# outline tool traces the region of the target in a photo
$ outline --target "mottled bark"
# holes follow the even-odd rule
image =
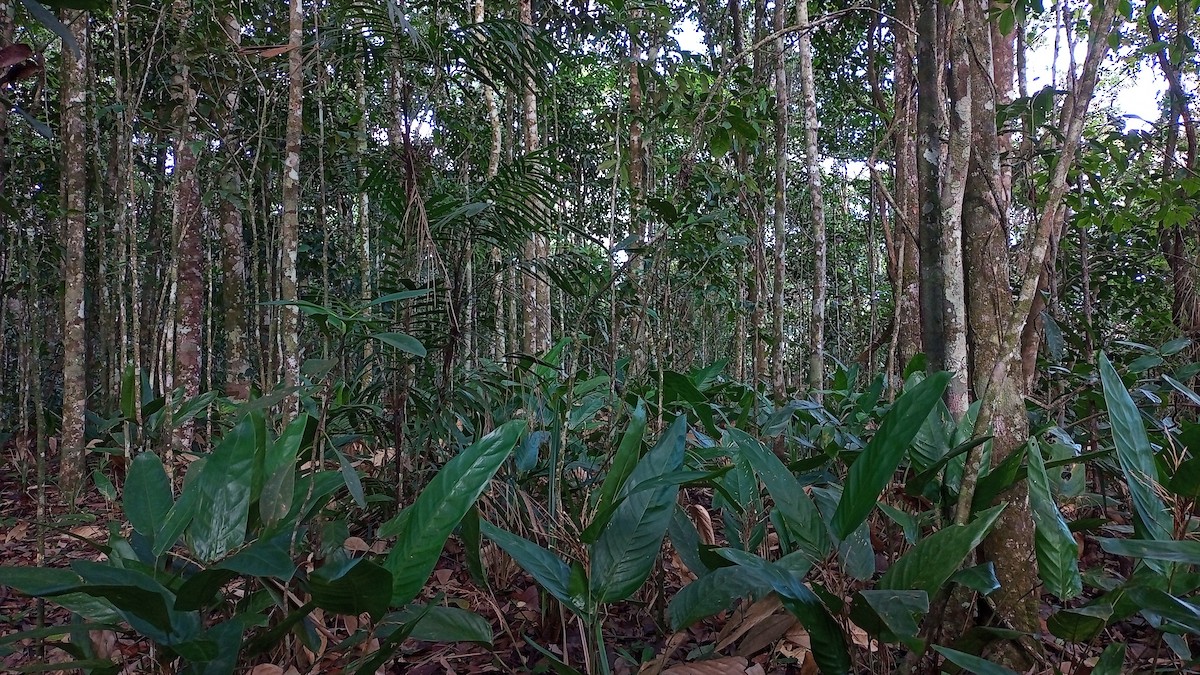
[[[782,36],[775,40],[775,91],[776,97],[774,210],[773,219],[774,233],[772,311],[772,334],[773,340],[771,358],[773,394],[776,404],[782,404],[786,397],[785,377],[786,371],[786,348],[783,324],[785,307],[785,260],[787,209],[787,189],[789,102],[789,85],[787,75],[784,42]],[[806,128],[812,131],[809,148],[809,171],[812,172],[815,156],[815,98],[810,98],[809,93],[813,90],[811,80],[803,80]],[[802,31],[800,47],[802,78],[811,77],[811,40],[807,31]],[[774,25],[776,32],[783,32],[785,21],[785,3],[781,0],[775,0]],[[807,21],[807,0],[798,0],[798,10],[803,26]],[[808,104],[811,99],[814,105],[810,115]],[[814,219],[817,213],[814,208]]]
[[[524,278],[524,350],[528,353],[539,354],[549,350],[551,343],[551,311],[549,282],[535,269],[544,263],[549,254],[549,245],[546,235],[533,232],[525,245],[525,261],[529,268]],[[527,77],[522,97],[523,107],[522,127],[525,154],[535,153],[541,146],[538,122],[537,96],[533,79]],[[533,30],[532,0],[519,0],[519,19],[529,30]]]
[[[642,86],[640,80],[640,65],[641,51],[638,34],[641,17],[640,9],[634,8],[630,10],[628,60],[629,141],[628,148],[629,203],[631,227],[630,235],[636,236],[635,252],[644,245],[647,234],[646,224],[642,211],[645,189],[645,176],[646,170],[642,134]],[[634,259],[630,265],[632,294],[635,309],[629,315],[629,327],[632,356],[630,371],[631,376],[639,376],[646,370],[648,350],[646,330],[646,309],[643,266],[640,253],[633,252]]]
[[[940,197],[940,183],[943,149],[942,137],[943,113],[942,72],[944,68],[944,55],[940,49],[942,28],[939,24],[939,11],[943,5],[937,0],[922,0],[916,25],[918,36],[916,41],[917,79],[918,90],[916,111],[917,127],[917,180],[919,188],[919,220],[918,224],[921,334],[929,369],[935,371],[944,369],[946,349],[943,333],[945,294],[942,276],[941,250],[942,228]]]
[[[920,196],[917,177],[917,113],[914,95],[915,79],[913,68],[916,55],[916,36],[901,28],[895,35],[894,115],[895,193],[893,252],[896,268],[893,272],[895,315],[893,329],[897,334],[897,354],[901,371],[921,350],[920,286],[917,226],[920,221]],[[914,0],[898,0],[896,9],[898,21],[910,26],[915,23]]]
[[[62,436],[60,448],[59,484],[64,493],[71,494],[81,488],[86,461],[84,431],[87,402],[86,367],[85,248],[87,232],[87,144],[85,118],[87,96],[88,18],[83,11],[63,10],[61,16],[81,50],[77,56],[71,49],[63,48],[62,87],[61,91],[62,191],[64,214],[62,233],[63,249],[62,271],[64,283],[63,322],[63,389]]]
[[[489,257],[493,277],[492,304],[494,313],[495,337],[493,343],[492,358],[499,363],[507,352],[507,334],[504,316],[504,277],[500,247],[493,246],[490,250]],[[483,83],[482,87],[490,131],[490,143],[486,175],[489,180],[497,175],[501,158],[503,136],[499,108],[496,91],[489,85]],[[473,0],[472,9],[474,22],[479,23],[485,21],[485,0]]]
[[[813,70],[811,36],[809,30],[801,30],[799,38],[800,74],[805,124],[806,169],[808,175],[809,203],[813,224],[813,291],[810,321],[810,346],[811,350],[808,378],[812,398],[818,402],[822,399],[820,392],[824,385],[825,355],[825,332],[827,284],[827,242],[818,136],[819,123],[817,119],[815,84]],[[803,26],[809,25],[807,0],[797,2],[797,24]]]
[[[249,378],[248,337],[245,306],[246,282],[245,248],[243,234],[242,204],[244,197],[240,171],[236,167],[241,158],[241,139],[234,121],[238,112],[239,90],[235,85],[227,89],[222,100],[222,143],[230,170],[222,174],[224,196],[220,203],[219,214],[222,244],[222,287],[223,325],[225,336],[225,390],[228,395],[238,398],[246,398],[249,394]],[[241,27],[235,14],[229,13],[223,16],[222,24],[231,47],[231,58],[241,43]]]
[[[939,200],[941,226],[939,250],[943,293],[942,324],[943,361],[939,369],[950,372],[952,377],[946,393],[947,406],[955,419],[961,419],[968,409],[968,368],[966,290],[964,279],[963,245],[964,233],[962,226],[965,194],[969,189],[967,185],[972,154],[972,126],[975,101],[985,96],[973,97],[971,89],[971,70],[972,60],[964,26],[964,6],[972,1],[968,0],[948,7],[947,27],[949,72],[947,79],[949,129],[944,166],[941,173],[941,188]]]
[[[303,128],[303,27],[302,0],[289,0],[289,82],[287,116],[285,136],[285,154],[282,187],[282,216],[280,226],[280,299],[286,301],[298,300],[297,259],[298,255],[301,139]],[[279,327],[282,347],[281,379],[286,387],[298,383],[300,359],[299,334],[299,310],[293,306],[280,307]]]

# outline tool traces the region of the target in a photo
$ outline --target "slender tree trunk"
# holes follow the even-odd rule
[[[298,299],[297,259],[299,244],[300,159],[303,124],[303,25],[302,0],[289,0],[289,83],[282,196],[282,217],[280,227],[280,300],[293,301]],[[282,338],[282,380],[287,387],[298,383],[300,359],[299,332],[299,312],[296,306],[280,307],[280,330]]]
[[[635,247],[639,248],[644,244],[647,235],[645,221],[642,215],[646,170],[642,134],[642,86],[640,80],[640,65],[641,49],[639,41],[640,8],[631,8],[628,36],[629,161],[628,167],[630,195],[629,200],[631,228],[636,241]],[[639,376],[646,370],[649,348],[646,332],[648,290],[645,285],[641,255],[634,252],[635,261],[630,265],[634,312],[630,312],[630,338],[632,349],[630,376]]]
[[[895,34],[895,130],[894,141],[895,163],[894,255],[897,265],[894,275],[896,312],[894,330],[897,334],[898,367],[901,371],[922,349],[921,343],[919,258],[917,229],[920,221],[920,193],[918,187],[917,154],[917,112],[914,97],[915,81],[913,67],[916,56],[916,36],[902,27]],[[903,25],[914,26],[916,15],[914,0],[897,0],[897,17]]]
[[[64,47],[61,96],[62,106],[62,181],[64,216],[62,235],[64,244],[63,260],[64,297],[63,312],[63,399],[59,481],[64,494],[71,495],[81,488],[86,461],[84,431],[87,396],[86,376],[85,243],[87,235],[87,142],[84,116],[87,100],[88,17],[84,11],[64,10],[61,15],[80,49],[79,55]]]
[[[775,141],[774,228],[772,317],[773,340],[771,357],[773,394],[776,404],[782,404],[786,397],[785,359],[786,351],[783,326],[785,303],[785,258],[787,207],[787,188],[789,104],[789,85],[787,77],[784,42],[781,36],[775,40],[775,83],[776,105]],[[774,17],[774,29],[781,34],[785,26],[785,4],[783,0],[775,0]],[[801,62],[803,71],[806,55],[803,48],[806,43],[811,51],[808,31],[802,31]],[[806,0],[799,0],[798,6],[803,20],[807,20]],[[809,120],[807,105],[809,100],[806,94],[804,99],[806,127]],[[808,74],[811,75],[811,52],[808,58]]]
[[[246,398],[249,394],[249,377],[248,338],[245,313],[246,280],[245,249],[243,234],[242,205],[244,198],[239,166],[241,158],[241,139],[234,122],[238,112],[238,89],[230,86],[224,97],[222,145],[226,148],[225,157],[230,169],[223,173],[225,198],[221,201],[219,213],[223,249],[222,258],[222,295],[226,369],[225,390],[227,394],[236,398]],[[230,40],[231,56],[236,53],[241,41],[241,27],[235,13],[226,13],[222,22],[226,37]]]
[[[547,351],[551,343],[551,314],[549,285],[536,271],[537,267],[544,264],[549,252],[549,245],[545,235],[535,232],[525,244],[525,257],[530,269],[524,279],[525,310],[524,350],[529,353],[537,354]],[[525,154],[532,154],[540,148],[537,102],[534,80],[527,77],[523,94],[523,114],[522,123]],[[532,0],[519,0],[519,19],[528,29],[533,31]]]
[[[199,395],[201,383],[201,360],[204,308],[204,242],[197,154],[192,118],[197,105],[198,93],[191,80],[188,52],[191,38],[189,34],[192,15],[191,0],[177,0],[175,8],[180,31],[179,44],[173,57],[177,69],[176,86],[173,96],[177,104],[175,125],[174,168],[175,191],[173,209],[174,239],[177,243],[176,270],[177,287],[174,337],[173,386],[182,386],[187,399]],[[174,445],[176,450],[190,452],[195,426],[189,422],[175,428]]]
[[[813,291],[810,322],[810,340],[811,350],[808,381],[813,399],[819,403],[822,398],[821,391],[824,385],[825,355],[825,319],[827,284],[827,243],[818,136],[819,123],[817,119],[815,84],[813,71],[811,38],[809,30],[801,30],[799,40],[801,86],[805,120],[806,165],[813,226]],[[797,23],[801,26],[809,26],[808,5],[807,0],[800,0],[797,4]]]

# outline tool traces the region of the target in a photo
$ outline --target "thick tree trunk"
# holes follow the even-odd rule
[[[63,389],[62,434],[60,450],[59,484],[65,494],[72,494],[81,487],[85,468],[85,416],[87,404],[86,365],[85,256],[85,243],[87,235],[87,142],[84,116],[87,98],[88,17],[83,11],[64,10],[61,16],[81,50],[78,55],[64,46],[61,95],[62,107],[61,129],[62,143],[62,186],[64,217],[62,234],[64,246],[62,271],[64,283],[63,324]]]
[[[280,225],[280,300],[293,301],[298,299],[297,261],[299,244],[300,159],[303,124],[303,27],[302,0],[289,0],[289,82],[282,197],[282,217]],[[281,378],[285,387],[298,383],[300,360],[299,333],[299,309],[294,306],[282,306],[280,310],[279,320],[282,346]]]

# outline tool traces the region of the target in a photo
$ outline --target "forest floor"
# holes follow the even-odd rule
[[[604,619],[610,662],[615,675],[661,671],[672,675],[798,673],[816,672],[803,631],[775,602],[750,605],[740,611],[723,613],[686,631],[671,634],[665,616],[667,599],[692,578],[678,558],[668,552],[660,573],[635,600],[615,607]],[[530,577],[488,544],[483,550],[491,583],[479,585],[468,572],[460,541],[451,537],[427,587],[424,599],[474,611],[492,623],[493,644],[404,642],[391,664],[377,672],[418,675],[441,673],[513,673],[551,671],[550,663],[535,644],[585,673],[588,669],[578,620],[560,615],[557,603],[548,600]],[[119,506],[91,486],[76,500],[76,509],[67,509],[55,487],[47,489],[42,546],[38,542],[38,490],[14,471],[0,472],[0,560],[5,565],[67,568],[75,560],[102,560],[105,554],[96,545],[108,540],[108,522],[122,522]],[[65,665],[76,658],[58,646],[72,641],[68,630],[41,639],[4,637],[42,627],[69,627],[72,614],[52,602],[39,602],[0,585],[0,672],[77,672]],[[340,673],[379,642],[349,639],[367,620],[326,614],[317,609],[310,617],[321,647],[314,652],[289,638],[247,671],[254,675],[283,675],[289,673]],[[122,673],[170,672],[155,665],[150,642],[130,630],[90,630],[90,653],[120,665]],[[705,650],[704,645],[719,647],[704,663],[683,664]],[[361,538],[352,537],[344,544],[352,551],[370,549]],[[55,664],[65,664],[61,671],[47,669]]]

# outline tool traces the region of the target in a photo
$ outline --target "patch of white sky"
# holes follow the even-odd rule
[[[1160,118],[1160,102],[1167,85],[1160,72],[1145,60],[1133,66],[1116,63],[1111,54],[1096,92],[1093,109],[1097,106],[1110,106],[1126,118],[1126,129],[1147,129]],[[1027,89],[1032,95],[1050,83],[1053,77],[1058,88],[1063,88],[1066,74],[1070,71],[1071,63],[1070,53],[1061,39],[1056,53],[1053,32],[1048,26],[1032,43],[1027,53]],[[677,23],[672,32],[681,50],[701,54],[707,51],[703,36],[695,22],[689,19]],[[1086,39],[1080,39],[1075,46],[1075,64],[1081,67],[1086,51]],[[852,162],[849,168],[851,176],[864,173],[866,169],[864,162]],[[826,162],[828,170],[834,165],[830,162]]]

